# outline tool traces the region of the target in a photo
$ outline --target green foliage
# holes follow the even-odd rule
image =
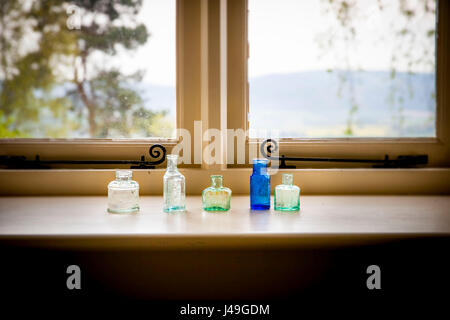
[[[12,130],[10,129],[11,125],[14,121],[14,119],[12,116],[6,117],[3,112],[4,111],[0,110],[0,137],[7,138],[17,138],[22,137],[21,133],[17,130]]]
[[[1,122],[0,137],[37,136],[60,138],[73,136],[74,132],[85,132],[84,136],[103,138],[109,137],[156,136],[164,134],[164,127],[155,126],[156,119],[163,119],[166,113],[145,110],[141,94],[130,85],[140,80],[141,74],[126,75],[115,69],[97,65],[93,59],[94,55],[100,56],[104,59],[115,56],[119,47],[128,50],[135,50],[147,42],[149,35],[145,25],[136,22],[136,16],[142,5],[142,0],[119,0],[111,1],[89,0],[35,0],[29,8],[21,1],[0,1],[0,102]],[[79,29],[69,29],[67,8],[74,5],[84,17]],[[44,123],[50,119],[52,123]]]

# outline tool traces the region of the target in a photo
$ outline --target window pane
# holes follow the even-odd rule
[[[173,137],[175,126],[176,95],[175,84],[175,0],[129,0],[65,0],[9,0],[0,2],[0,138],[126,138]]]
[[[250,107],[249,121],[252,137],[264,136],[264,128],[276,129],[280,137],[434,137],[436,108],[435,97],[435,48],[436,6],[435,0],[291,0],[249,0],[249,34],[250,52],[249,65]]]

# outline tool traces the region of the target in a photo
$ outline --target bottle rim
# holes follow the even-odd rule
[[[264,158],[254,158],[253,161],[253,163],[267,163],[268,161],[268,159]]]
[[[131,179],[132,177],[132,171],[130,170],[116,170],[115,176],[116,174],[116,179]]]
[[[282,184],[292,185],[293,183],[293,174],[291,173],[283,173],[282,176]]]

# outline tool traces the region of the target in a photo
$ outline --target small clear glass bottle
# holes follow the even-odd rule
[[[228,211],[230,208],[230,203],[232,191],[228,188],[223,186],[223,179],[222,175],[211,175],[211,186],[207,188],[203,191],[202,196],[203,209],[206,211]]]
[[[274,196],[274,204],[275,210],[284,211],[298,211],[300,208],[300,188],[293,184],[293,174],[282,174],[282,184],[275,187]]]
[[[179,172],[177,167],[178,155],[167,155],[167,169],[163,179],[164,181],[164,189],[163,196],[164,200],[163,209],[166,212],[181,212],[185,211],[185,177]]]
[[[132,176],[132,170],[116,170],[116,180],[111,181],[108,185],[108,212],[113,213],[131,213],[139,211],[139,184],[135,181],[131,180]]]
[[[267,171],[267,159],[253,159],[253,172],[250,178],[250,194],[251,210],[266,210],[270,209],[270,176]]]

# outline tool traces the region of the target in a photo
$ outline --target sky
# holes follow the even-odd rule
[[[346,49],[341,39],[343,29],[337,24],[335,13],[325,12],[328,0],[249,0],[249,42],[250,46],[249,77],[252,78],[266,74],[335,69],[389,70],[392,53],[398,51],[399,44],[404,51],[408,42],[401,43],[395,36],[395,32],[406,26],[419,36],[416,40],[414,48],[407,50],[414,59],[426,48],[432,58],[434,54],[434,39],[424,37],[424,31],[434,27],[435,19],[431,16],[417,15],[408,25],[406,20],[399,17],[398,1],[386,0],[356,0],[357,6],[354,12],[354,25],[357,31],[355,41]],[[112,61],[102,59],[100,55],[95,61],[119,66],[122,70],[130,73],[134,70],[147,69],[143,82],[168,86],[176,86],[176,0],[143,0],[143,6],[139,13],[138,20],[146,24],[151,36],[146,44],[140,47],[134,52],[123,52]],[[413,66],[413,71],[424,72],[433,72],[433,66],[418,63]],[[406,59],[400,58],[397,62],[397,71],[407,71]],[[336,40],[332,47],[321,48],[320,44],[328,39]],[[424,0],[409,0],[405,2],[413,8],[421,4]],[[378,9],[378,1],[384,5],[382,12]],[[346,56],[351,63],[346,63]]]
[[[146,72],[143,81],[156,84],[171,86],[175,86],[176,82],[176,11],[175,0],[143,0],[143,6],[139,14],[138,19],[145,24],[150,33],[150,37],[146,44],[133,53],[127,53],[126,61],[122,61],[128,70],[137,69],[142,69],[145,65]]]
[[[379,10],[377,0],[358,0],[354,12],[354,25],[357,31],[355,39],[347,48],[342,40],[343,31],[335,18],[335,12],[325,12],[328,1],[320,0],[249,0],[249,41],[250,47],[249,74],[250,78],[272,73],[287,73],[316,70],[340,69],[389,70],[393,52],[405,50],[408,40],[400,42],[394,32],[407,27],[420,36],[416,40],[416,45],[430,50],[429,56],[434,55],[434,43],[432,38],[428,39],[424,36],[426,30],[434,28],[435,21],[434,17],[423,15],[419,9],[419,13],[410,24],[399,16],[398,1],[382,0],[383,10]],[[146,45],[122,59],[121,64],[129,70],[140,69],[145,66],[147,70],[144,78],[145,82],[162,85],[175,86],[176,80],[176,42],[175,31],[176,19],[175,0],[144,0],[138,19],[145,23],[151,35]],[[418,63],[411,68],[417,72],[433,72],[433,68],[430,64]],[[397,71],[407,71],[407,61],[401,57],[396,63]],[[423,0],[408,0],[407,4],[413,8],[420,5]],[[332,47],[321,47],[320,42],[325,43],[330,38],[336,40]],[[411,50],[414,59],[418,57],[415,53],[421,50]]]
[[[353,14],[356,33],[355,41],[349,46],[347,51],[343,41],[336,41],[332,47],[321,48],[319,44],[321,40],[332,38],[336,40],[342,39],[342,28],[337,22],[335,12],[325,12],[328,1],[320,0],[301,1],[297,0],[249,0],[249,43],[250,47],[249,74],[250,78],[265,74],[278,73],[286,73],[311,70],[344,69],[357,69],[362,68],[366,70],[389,70],[392,54],[396,50],[407,50],[406,45],[413,43],[404,37],[403,42],[396,37],[395,31],[408,27],[417,35],[415,46],[409,53],[414,57],[425,48],[431,50],[430,56],[434,55],[434,39],[425,37],[426,30],[434,28],[435,20],[432,15],[425,16],[422,10],[416,10],[417,14],[409,24],[399,13],[399,1],[381,0],[383,11],[379,10],[377,0],[362,0],[354,1],[357,5]],[[413,66],[413,71],[426,72],[432,72],[433,68],[425,64],[417,64]],[[401,58],[397,62],[397,71],[407,71],[407,60]],[[410,0],[406,3],[412,8],[420,7],[424,0]],[[349,65],[345,61],[348,56]]]

